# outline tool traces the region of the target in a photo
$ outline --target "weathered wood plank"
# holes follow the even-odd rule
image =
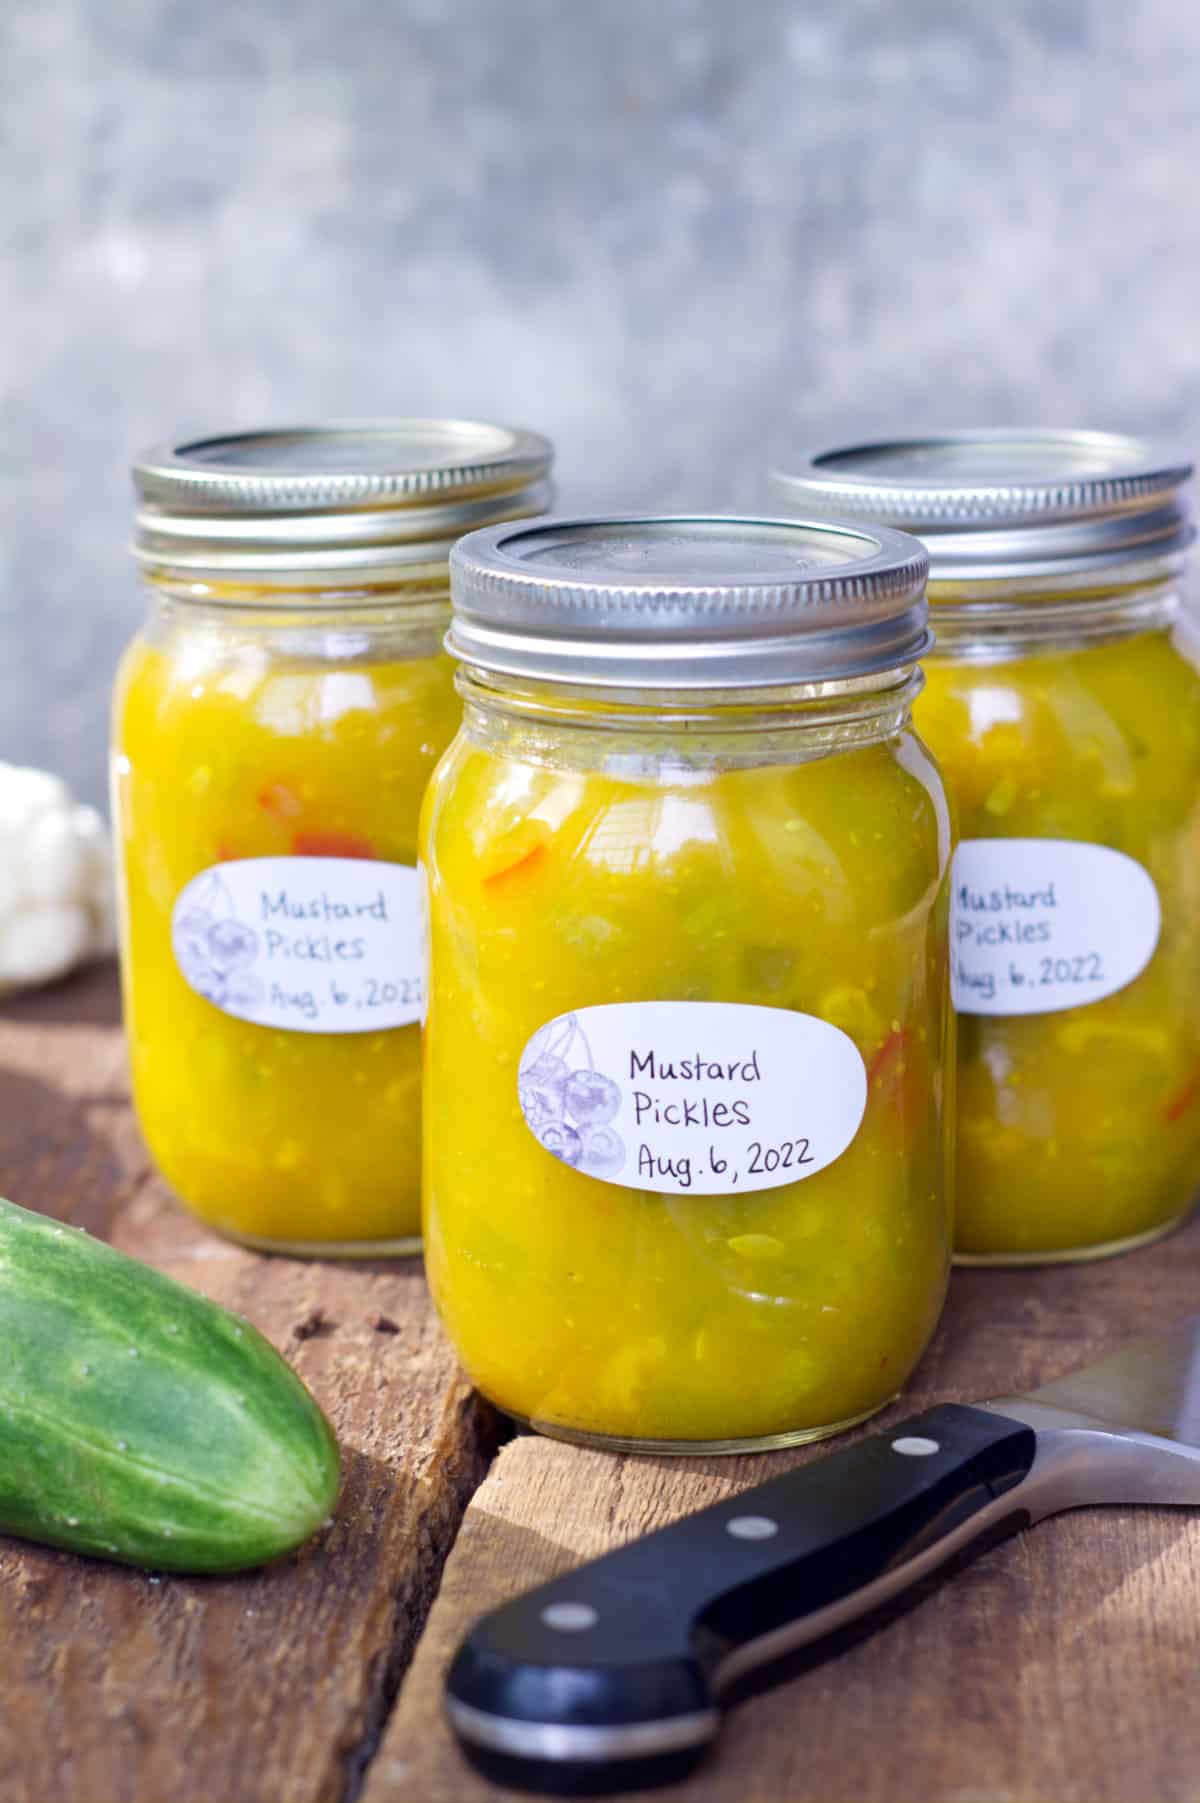
[[[271,1571],[232,1580],[156,1578],[0,1539],[0,1791],[5,1803],[257,1803],[323,1803],[351,1792],[425,1611],[464,1504],[489,1458],[494,1424],[463,1384],[435,1321],[416,1262],[366,1268],[264,1259],[210,1236],[176,1208],[150,1173],[128,1108],[114,976],[109,969],[0,1008],[0,1192],[96,1231],[252,1319],[286,1354],[332,1416],[345,1456],[345,1490],[332,1528],[320,1540]],[[295,1331],[320,1308],[327,1325],[303,1338]],[[400,1327],[394,1334],[374,1325],[382,1314]]]
[[[981,1558],[871,1636],[817,1664],[795,1662],[782,1685],[742,1700],[729,1714],[717,1755],[672,1795],[699,1803],[1190,1803],[1200,1797],[1200,1716],[1188,1699],[1200,1657],[1200,1518],[1166,1510],[1094,1510],[1051,1521]],[[730,1462],[618,1459],[525,1436],[504,1448],[468,1510],[427,1628],[366,1787],[363,1803],[486,1803],[518,1795],[476,1777],[459,1757],[441,1718],[441,1678],[459,1638],[480,1612],[584,1558],[822,1451]],[[1195,1310],[1200,1292],[1199,1222],[1153,1249],[1089,1268],[957,1273],[943,1327],[898,1415],[940,1399],[971,1400],[1046,1381],[1121,1342]]]

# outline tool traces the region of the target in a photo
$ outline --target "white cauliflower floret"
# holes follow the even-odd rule
[[[112,858],[107,828],[95,808],[74,802],[65,784],[50,773],[0,762],[0,991],[51,981],[88,959],[110,953],[115,945]]]

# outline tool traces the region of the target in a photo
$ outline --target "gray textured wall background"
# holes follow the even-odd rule
[[[1086,421],[1200,437],[1200,7],[1170,0],[496,0],[0,0],[2,451],[0,455],[0,755],[59,767],[93,797],[102,795],[107,687],[119,648],[140,614],[127,558],[129,455],[171,431],[378,412],[464,412],[530,422],[558,440],[562,500],[571,505],[757,502],[766,437],[783,426],[815,439],[876,423]]]

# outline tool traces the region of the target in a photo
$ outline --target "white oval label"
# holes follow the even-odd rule
[[[181,974],[192,989],[226,1014],[260,1025],[319,1034],[376,1031],[418,1022],[422,1005],[419,879],[413,867],[379,861],[328,857],[272,857],[225,862],[201,872],[180,891],[172,915],[172,946]]]
[[[528,1127],[546,1150],[582,1173],[626,1187],[668,1194],[711,1194],[772,1188],[805,1178],[833,1163],[853,1141],[865,1111],[868,1075],[854,1042],[839,1029],[813,1016],[773,1007],[707,1002],[644,1002],[597,1005],[557,1017],[538,1030],[524,1048],[518,1076],[519,1102]]]
[[[986,1015],[1036,1014],[1077,1007],[1107,997],[1129,984],[1149,963],[1158,942],[1162,916],[1157,890],[1146,869],[1127,855],[1097,844],[1056,839],[969,839],[958,846],[953,867],[952,940],[952,994],[955,1007],[962,1013]]]

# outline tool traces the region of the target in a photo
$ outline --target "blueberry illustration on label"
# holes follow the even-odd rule
[[[224,975],[209,965],[197,962],[187,965],[181,960],[181,966],[192,988],[203,997],[218,1006],[222,1006],[226,998],[226,981]]]
[[[626,1148],[610,1124],[619,1112],[623,1092],[611,1078],[596,1070],[588,1041],[574,1013],[548,1023],[532,1036],[525,1048],[518,1073],[518,1098],[524,1119],[542,1146],[564,1162],[592,1176],[612,1178],[624,1165]]]
[[[248,1013],[257,1008],[263,997],[263,984],[251,971],[237,970],[230,973],[225,980],[225,1003],[230,1009],[239,1013]]]
[[[591,1175],[610,1178],[622,1169],[625,1159],[625,1150],[622,1140],[610,1126],[603,1125],[581,1128],[582,1153],[579,1166]]]
[[[231,970],[241,968],[253,962],[258,953],[258,936],[254,929],[234,919],[215,921],[208,931],[207,939],[212,963],[218,969]]]
[[[212,917],[205,910],[192,909],[177,918],[174,923],[173,940],[176,959],[182,972],[190,986],[205,998],[219,1003],[223,995],[224,987],[222,975],[213,958],[209,938],[213,925]]]
[[[190,986],[213,1005],[237,1013],[251,1013],[261,998],[263,985],[250,972],[261,947],[256,931],[236,918],[233,900],[219,874],[213,871],[199,881],[188,895],[189,905],[175,916],[172,929],[173,947],[179,968]]]
[[[539,1142],[549,1151],[564,1162],[574,1167],[579,1165],[583,1151],[583,1143],[579,1134],[568,1124],[551,1120],[536,1132]]]
[[[595,1070],[575,1070],[567,1079],[564,1088],[564,1098],[567,1111],[580,1124],[591,1126],[604,1126],[613,1120],[620,1106],[621,1093],[617,1085],[610,1079]]]
[[[564,1089],[568,1074],[567,1066],[561,1058],[544,1054],[531,1064],[522,1066],[519,1081],[519,1098],[523,1113],[531,1126],[564,1119]]]
[[[202,910],[192,909],[177,916],[174,922],[174,947],[177,958],[190,975],[191,968],[207,970],[212,968],[208,936],[213,923],[210,915]]]

